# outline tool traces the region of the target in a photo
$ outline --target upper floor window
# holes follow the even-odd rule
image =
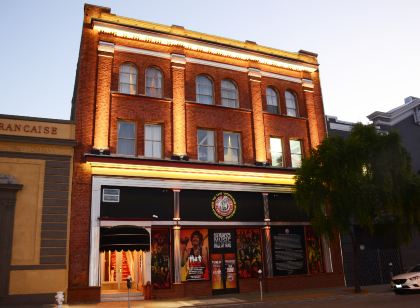
[[[238,95],[238,91],[236,86],[232,81],[228,80],[222,80],[221,85],[221,102],[223,106],[234,108],[238,108],[239,106]]]
[[[277,92],[272,88],[267,86],[266,91],[267,110],[267,111],[271,113],[277,114],[279,113],[278,106],[278,97]]]
[[[200,75],[196,77],[196,102],[204,104],[213,104],[213,85],[212,81],[208,77],[201,75]]]
[[[279,138],[270,137],[270,150],[271,154],[272,166],[279,167],[283,167],[283,157],[282,140]]]
[[[145,125],[145,148],[144,152],[146,157],[161,158],[162,158],[162,126],[160,125],[151,125],[147,124],[149,125]]]
[[[241,152],[240,143],[240,134],[238,133],[229,132],[225,132],[223,133],[224,141],[224,162],[235,163],[237,164],[240,163]]]
[[[198,131],[197,129],[197,138],[198,156],[198,160],[203,161],[214,162],[215,160],[215,144],[214,131],[210,130],[203,130],[199,129]]]
[[[136,94],[137,92],[137,70],[136,66],[132,63],[125,63],[120,66],[119,79],[119,91],[120,93],[131,94]]]
[[[163,96],[162,77],[162,72],[158,69],[153,67],[146,69],[146,95],[148,96],[161,98]]]
[[[290,140],[290,147],[292,166],[294,168],[298,168],[301,166],[302,156],[302,144],[300,140]]]
[[[285,93],[286,103],[287,115],[290,116],[294,116],[294,117],[298,116],[297,106],[297,102],[295,94],[289,91],[286,91]]]
[[[134,122],[120,121],[118,121],[118,137],[117,150],[117,154],[129,155],[133,155],[133,157],[136,153],[136,126]]]

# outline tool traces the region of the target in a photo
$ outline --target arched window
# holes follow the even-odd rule
[[[137,94],[137,70],[136,66],[132,63],[125,63],[120,66],[119,79],[119,91],[120,93],[131,94]]]
[[[159,69],[152,67],[146,69],[146,95],[148,96],[161,98],[163,95],[162,77],[162,73]]]
[[[279,113],[278,106],[278,99],[277,92],[271,87],[267,87],[266,90],[266,97],[267,107],[267,111],[271,113],[277,114]]]
[[[238,108],[239,107],[238,96],[238,91],[236,86],[232,81],[228,80],[222,80],[221,85],[221,102],[223,106],[234,108]]]
[[[295,94],[289,91],[286,91],[285,93],[286,103],[287,115],[296,117],[298,116],[297,103],[296,97]]]
[[[213,84],[211,80],[211,79],[203,75],[200,75],[196,77],[196,101],[197,103],[208,104],[210,105],[214,103],[213,98]]]

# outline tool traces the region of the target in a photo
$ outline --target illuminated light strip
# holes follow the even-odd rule
[[[258,56],[248,53],[213,47],[204,44],[196,43],[190,43],[185,41],[167,38],[156,34],[152,35],[138,30],[130,29],[126,27],[117,25],[111,25],[104,22],[94,21],[94,29],[99,32],[111,34],[120,37],[137,40],[169,46],[178,46],[186,48],[190,50],[224,56],[247,61],[256,61],[263,64],[285,68],[298,71],[314,72],[318,69],[316,65],[303,65],[284,60],[283,61],[271,59],[266,57]]]
[[[108,175],[117,176],[140,177],[161,178],[174,179],[193,180],[208,181],[233,182],[264,184],[287,185],[295,185],[294,175],[288,174],[276,174],[264,173],[242,172],[215,170],[184,168],[168,167],[122,164],[95,162],[89,162],[93,175]]]

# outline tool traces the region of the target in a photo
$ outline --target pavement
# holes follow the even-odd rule
[[[388,284],[380,285],[366,286],[362,287],[362,293],[358,294],[354,293],[354,288],[341,287],[317,289],[293,290],[267,293],[263,294],[263,298],[261,301],[260,293],[246,293],[219,295],[210,297],[188,298],[165,300],[150,300],[130,302],[130,307],[159,308],[192,307],[245,307],[249,308],[254,307],[276,307],[284,304],[300,302],[309,302],[319,300],[341,300],[367,297],[374,295],[388,294],[392,292]],[[63,305],[63,307],[73,308],[92,307],[128,307],[128,302],[104,302],[95,304],[69,305]]]

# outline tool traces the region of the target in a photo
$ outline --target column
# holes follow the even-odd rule
[[[172,87],[173,96],[172,109],[173,122],[172,126],[173,130],[173,152],[172,159],[177,159],[188,160],[186,149],[186,131],[185,108],[185,69],[186,59],[185,55],[171,54]]]
[[[264,241],[265,261],[266,277],[273,277],[273,272],[272,251],[271,237],[270,224],[269,206],[268,201],[268,193],[263,193],[264,215],[264,219],[265,225],[263,229],[264,233]]]
[[[261,82],[261,74],[260,70],[252,68],[248,68],[248,74],[250,85],[251,96],[252,104],[252,110],[254,135],[254,139],[256,158],[256,165],[264,165],[267,163],[265,142],[264,123],[262,105]]]
[[[180,232],[181,228],[178,224],[180,219],[180,197],[179,199],[180,190],[178,189],[173,189],[174,197],[174,215],[173,219],[174,223],[173,230],[174,236],[173,240],[174,246],[174,283],[181,283],[181,261],[180,238]]]
[[[181,261],[180,240],[180,233],[181,227],[177,225],[176,224],[173,228],[174,238],[173,237],[174,249],[174,259],[173,257],[174,263],[174,283],[176,284],[180,284],[181,282]]]
[[[16,183],[14,178],[10,176],[0,174],[0,248],[0,298],[8,296],[9,289],[10,269],[13,241],[13,232],[16,201],[16,195],[18,191],[22,189],[22,185]]]
[[[100,154],[109,154],[109,125],[110,103],[111,80],[112,74],[112,69],[114,53],[114,44],[100,41],[98,47],[97,77],[96,88],[95,117],[94,138],[94,143],[93,148],[95,153]]]
[[[314,86],[312,80],[307,79],[303,79],[303,83],[302,83],[304,94],[306,106],[308,117],[308,122],[310,138],[310,143],[312,148],[316,148],[320,143],[318,132],[318,127],[316,111],[315,107],[314,94],[313,90]]]

